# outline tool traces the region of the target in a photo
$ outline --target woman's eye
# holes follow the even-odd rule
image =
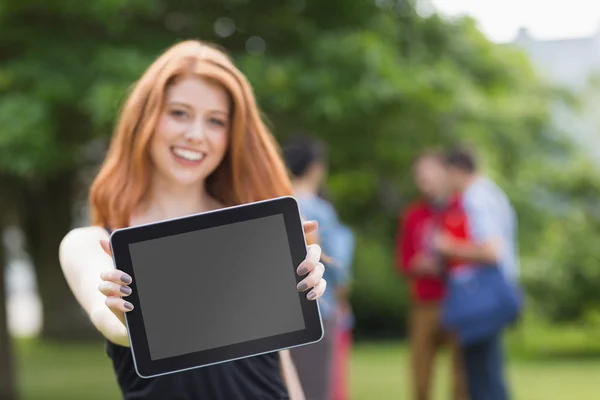
[[[184,118],[188,116],[188,114],[186,111],[180,110],[171,110],[170,113],[173,117],[180,118]]]
[[[226,122],[221,119],[214,118],[210,118],[209,121],[210,123],[218,126],[223,127],[226,125]]]

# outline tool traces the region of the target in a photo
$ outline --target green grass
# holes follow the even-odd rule
[[[514,400],[561,400],[565,399],[590,400],[597,400],[600,393],[597,380],[600,375],[600,359],[574,359],[564,358],[555,360],[541,359],[533,359],[529,360],[512,357],[508,363],[508,374]],[[360,400],[378,399],[383,400],[410,400],[410,372],[407,362],[407,352],[404,346],[393,344],[380,344],[362,345],[356,348],[353,359],[351,388],[353,399]],[[449,378],[450,364],[445,354],[439,357],[436,367],[435,386],[433,400],[448,400],[450,385]]]
[[[600,359],[595,351],[598,345],[590,335],[575,329],[549,330],[537,324],[535,329],[529,328],[522,332],[513,333],[509,339],[510,356],[508,364],[509,378],[514,400],[559,400],[575,398],[579,400],[597,400],[599,395]],[[17,341],[17,350],[20,386],[23,400],[103,400],[120,399],[110,363],[101,344],[93,345],[49,345],[34,341]],[[355,345],[351,368],[351,391],[353,400],[397,400],[410,399],[410,373],[407,362],[407,349],[400,343],[365,343]],[[449,378],[449,363],[443,353],[438,361],[435,380],[434,400],[448,400]]]
[[[17,359],[22,400],[103,400],[120,399],[119,393],[109,359],[104,351],[103,343],[94,344],[60,345],[43,344],[36,341],[19,341],[17,347]]]

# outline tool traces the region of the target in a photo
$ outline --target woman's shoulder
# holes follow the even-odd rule
[[[66,234],[65,238],[73,238],[78,239],[82,238],[83,239],[93,237],[93,238],[108,239],[109,237],[109,232],[106,228],[99,226],[86,226],[82,227],[78,227],[73,229]]]

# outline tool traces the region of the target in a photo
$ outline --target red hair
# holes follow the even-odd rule
[[[149,67],[133,88],[123,107],[105,160],[90,189],[90,201],[92,224],[116,229],[128,226],[131,215],[142,200],[148,189],[152,167],[149,156],[148,147],[163,108],[166,90],[177,80],[191,76],[212,80],[223,86],[229,93],[232,111],[229,146],[224,160],[207,179],[207,189],[210,195],[227,206],[242,204],[292,194],[292,189],[288,174],[281,156],[281,151],[274,138],[263,122],[250,84],[225,53],[210,45],[197,41],[184,41],[169,48]]]

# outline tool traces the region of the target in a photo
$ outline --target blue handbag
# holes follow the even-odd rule
[[[509,282],[499,268],[490,266],[481,266],[475,268],[467,274],[449,277],[446,298],[443,304],[442,317],[442,325],[447,329],[455,333],[462,345],[468,345],[491,338],[499,333],[518,319],[523,307],[523,298],[521,290],[516,283]]]

